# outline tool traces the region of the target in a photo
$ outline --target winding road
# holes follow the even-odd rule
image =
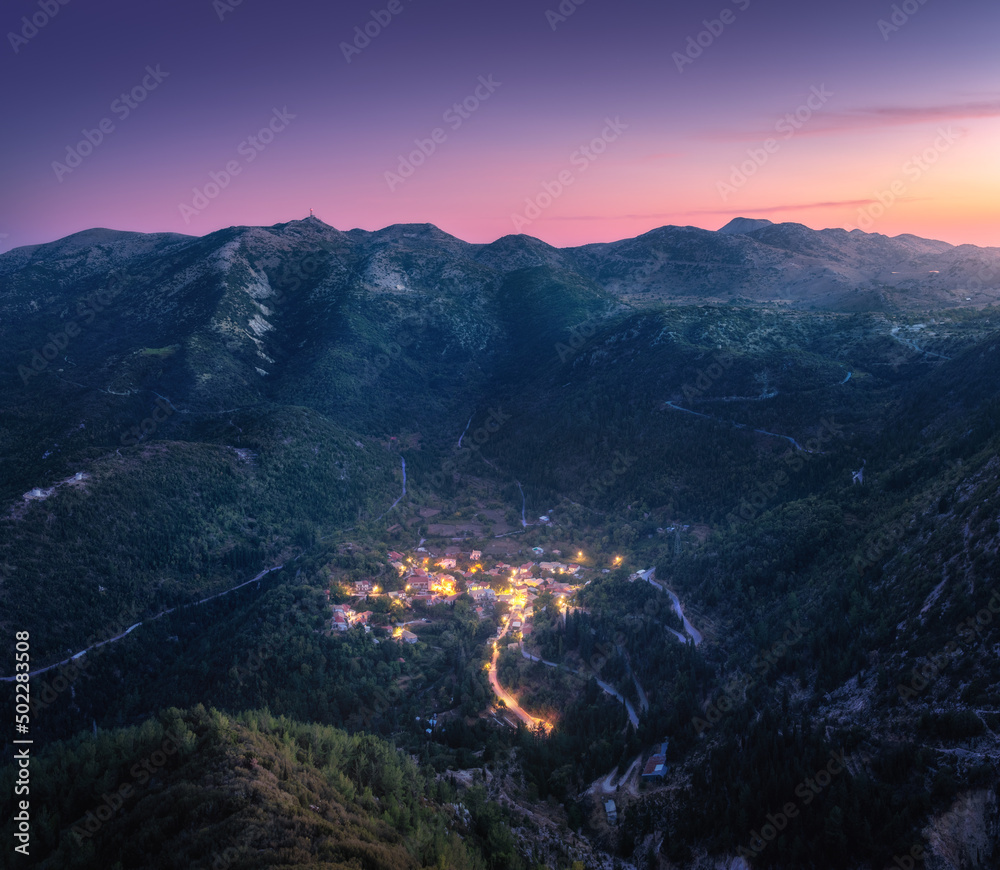
[[[522,646],[521,651],[523,657],[531,661],[539,662],[548,667],[558,668],[587,680],[593,676],[600,688],[607,694],[615,698],[625,706],[630,720],[634,728],[638,729],[639,721],[638,715],[630,701],[622,696],[614,687],[594,675],[575,670],[567,666],[552,662],[530,654]]]
[[[673,591],[665,587],[654,579],[655,567],[646,571],[638,572],[639,576],[658,589],[665,592],[671,598],[673,609],[682,621],[685,631],[696,647],[703,642],[703,636],[689,621],[683,611],[680,601]],[[675,630],[667,628],[685,644],[688,639]]]
[[[512,712],[531,729],[541,726],[548,732],[552,726],[544,720],[533,716],[524,709],[510,693],[503,689],[498,680],[497,673],[497,665],[500,649],[499,641],[507,634],[508,629],[506,625],[503,631],[494,643],[493,655],[488,667],[489,681],[497,697],[504,702],[506,708]]]
[[[644,713],[649,711],[649,707],[648,697],[639,681],[637,676],[632,668],[630,658],[627,651],[623,646],[619,645],[618,648],[624,659],[627,670],[634,683],[639,701],[640,711]]]
[[[134,624],[115,636],[91,645],[54,664],[29,672],[28,676],[40,675],[65,665],[83,656],[89,652],[122,639],[143,625],[150,623],[178,610],[201,605],[259,581],[268,574],[282,569],[284,565],[280,564],[264,570],[254,577],[228,589],[197,601],[167,609],[153,616]],[[378,519],[380,519],[392,510],[406,495],[406,487],[407,479],[405,458],[400,456],[402,468],[402,493]],[[16,680],[16,676],[2,676],[0,682],[12,682]]]
[[[937,357],[950,362],[953,358],[939,353],[926,350],[922,348],[911,338],[901,338],[898,334],[900,327],[892,327],[890,331],[890,336],[900,343],[918,353],[924,355]]]
[[[541,726],[548,732],[552,726],[545,720],[534,716],[520,706],[516,699],[500,685],[497,675],[497,665],[500,649],[500,642],[509,629],[505,626],[503,631],[494,643],[493,655],[488,667],[489,680],[495,694],[516,716],[530,728]],[[595,680],[603,691],[625,705],[630,721],[635,729],[638,729],[639,718],[631,702],[626,699],[611,685],[595,676]],[[593,675],[576,671],[568,667],[533,656],[524,649],[522,644],[520,648],[522,656],[530,661],[539,662],[549,667],[558,668],[586,679]]]
[[[125,637],[143,625],[157,620],[177,610],[200,605],[216,599],[253,583],[258,582],[269,573],[282,569],[284,565],[278,565],[261,572],[253,578],[224,591],[197,601],[165,610],[145,620],[138,622],[115,636],[91,645],[61,661],[40,669],[29,672],[29,676],[34,676],[42,674],[67,664],[93,650],[115,642]],[[16,676],[0,677],[2,682],[14,682]]]
[[[633,773],[641,763],[642,759],[641,753],[631,764],[623,775],[619,777],[617,783],[613,782],[615,775],[619,770],[618,766],[605,777],[594,782],[588,790],[590,794],[595,794],[599,792],[606,794],[610,794],[614,793],[632,777]],[[628,791],[635,796],[637,792],[634,786],[630,786]]]
[[[462,434],[458,440],[458,448],[461,448],[464,437],[468,430],[471,425],[472,420],[474,415],[470,416],[469,420]]]
[[[383,514],[376,518],[375,522],[380,520],[395,508],[398,504],[406,495],[406,483],[407,481],[405,457],[400,456],[402,467],[402,475],[403,479],[402,488],[402,493]]]
[[[736,427],[742,429],[746,429],[762,435],[779,438],[788,441],[797,451],[814,454],[823,452],[811,450],[802,446],[797,440],[792,437],[778,433],[774,433],[764,429],[753,428],[748,425],[732,421],[684,408],[671,401],[666,401],[665,405],[673,409],[700,417]]]

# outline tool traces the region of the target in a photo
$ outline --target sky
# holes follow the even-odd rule
[[[464,240],[483,243],[520,231],[560,247],[625,238],[668,224],[718,229],[736,215],[950,241],[1000,247],[1000,8],[996,0],[838,0],[703,0],[674,4],[644,0],[281,0],[9,0],[0,12],[3,134],[0,138],[0,250],[56,239],[92,227],[202,235],[233,225],[272,225],[314,214],[339,230],[428,222]]]

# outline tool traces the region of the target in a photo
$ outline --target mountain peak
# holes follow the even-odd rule
[[[733,219],[717,231],[720,233],[731,234],[746,234],[765,227],[774,225],[772,221],[765,219],[755,219],[743,217],[738,217]]]
[[[282,223],[276,224],[271,228],[287,228],[291,227],[308,228],[335,229],[314,215],[309,215],[307,218],[295,219]]]

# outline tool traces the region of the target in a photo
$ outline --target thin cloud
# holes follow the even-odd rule
[[[675,220],[683,216],[712,215],[748,216],[795,211],[806,211],[820,209],[835,209],[861,207],[875,203],[875,198],[788,204],[760,207],[742,207],[738,209],[707,209],[668,213],[609,215],[544,215],[537,220],[542,221],[596,221],[603,222],[627,220],[659,221],[664,220]],[[920,199],[915,197],[900,197],[895,201],[903,203]]]
[[[639,162],[654,162],[662,160],[668,160],[682,158],[688,155],[684,152],[662,152],[651,154],[639,158]]]
[[[799,202],[782,205],[748,206],[741,208],[711,208],[656,214],[632,214],[606,215],[577,214],[569,215],[543,215],[538,221],[600,221],[604,223],[611,221],[673,221],[691,215],[733,215],[740,217],[769,214],[791,211],[810,211],[827,208],[860,208],[878,201],[874,199],[839,199],[826,202]],[[902,196],[897,198],[895,202],[918,202],[925,197]]]
[[[764,214],[792,211],[804,211],[818,209],[831,209],[857,207],[862,207],[877,202],[873,198],[863,199],[790,204],[762,207],[745,207],[738,209],[710,209],[684,212],[689,215],[734,215],[738,216]],[[900,197],[895,201],[915,201],[915,197]]]
[[[858,110],[843,114],[845,118],[867,119],[887,125],[907,124],[955,120],[965,120],[1000,116],[1000,99],[995,98],[972,103],[926,107],[882,107]]]
[[[670,213],[666,214],[630,214],[614,216],[604,215],[544,215],[537,220],[566,221],[600,221],[604,222],[618,220],[658,220],[671,219],[676,217],[678,213]]]
[[[917,124],[955,122],[1000,117],[1000,99],[993,98],[975,102],[947,105],[917,107],[887,106],[850,110],[842,112],[828,112],[822,109],[816,111],[795,130],[795,136],[810,136],[854,132]],[[773,126],[768,130],[745,131],[719,131],[707,133],[706,138],[731,141],[760,140],[775,136],[776,130]],[[775,125],[785,120],[787,114],[795,115],[793,111],[775,117]]]

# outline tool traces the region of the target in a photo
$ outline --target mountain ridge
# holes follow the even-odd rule
[[[789,844],[771,846],[764,864],[842,869],[831,856],[888,861],[975,792],[974,837],[948,836],[947,851],[998,842],[988,817],[1000,698],[990,624],[962,645],[963,659],[935,665],[960,627],[990,607],[1000,523],[998,308],[989,293],[956,299],[959,279],[992,262],[993,250],[767,222],[734,234],[667,226],[633,239],[560,250],[523,234],[473,246],[423,223],[344,233],[314,219],[264,227],[230,227],[199,238],[104,232],[0,256],[0,630],[30,630],[34,664],[53,663],[142,621],[37,718],[38,734],[63,736],[137,722],[167,706],[269,709],[391,736],[442,771],[481,769],[501,797],[501,763],[521,779],[529,806],[552,795],[603,849],[637,859],[658,850],[686,868],[694,851],[733,857],[762,812],[760,793],[775,807],[837,749],[848,769]],[[421,643],[399,648],[360,628],[342,634],[330,628],[330,607],[356,579],[402,585],[386,555],[444,549],[465,540],[506,565],[558,549],[592,567],[569,618],[538,608],[528,642],[545,660],[585,668],[645,709],[635,729],[594,683],[540,686],[529,667],[525,689],[561,715],[550,739],[504,730],[483,666],[501,614],[483,619],[468,598],[419,611]],[[669,736],[669,783],[620,795],[620,836],[606,826],[593,779],[632,760]],[[783,641],[789,621],[805,632],[719,719],[723,687]],[[666,630],[667,593],[639,580],[653,566],[705,639],[695,650]],[[872,267],[910,266],[909,286],[871,283]],[[279,564],[285,569],[202,606],[187,608]],[[527,665],[514,650],[497,660],[505,681]],[[930,279],[911,276],[944,256],[955,268]],[[264,645],[276,651],[249,671],[237,664]],[[399,609],[383,600],[365,606],[397,621]],[[916,686],[913,669],[930,667],[933,682]],[[450,710],[440,735],[423,724]],[[279,794],[274,817],[295,811]],[[960,870],[990,866],[973,855]],[[0,673],[15,673],[9,652]]]
[[[263,227],[230,227],[199,237],[171,234],[140,234],[102,229],[87,230],[53,242],[14,249],[0,256],[0,277],[29,266],[33,257],[71,254],[101,246],[118,246],[117,261],[127,260],[131,248],[178,247],[238,239],[285,248],[295,244],[314,244],[355,263],[394,249],[477,262],[502,274],[518,268],[545,265],[581,274],[626,300],[634,298],[686,304],[698,300],[722,304],[735,298],[823,310],[902,310],[935,307],[979,306],[1000,300],[1000,248],[952,244],[905,234],[894,237],[839,229],[813,230],[798,223],[739,217],[716,232],[695,227],[662,226],[631,239],[557,248],[528,235],[509,235],[485,244],[468,243],[429,224],[396,224],[374,231],[355,229],[342,231],[311,217]]]

